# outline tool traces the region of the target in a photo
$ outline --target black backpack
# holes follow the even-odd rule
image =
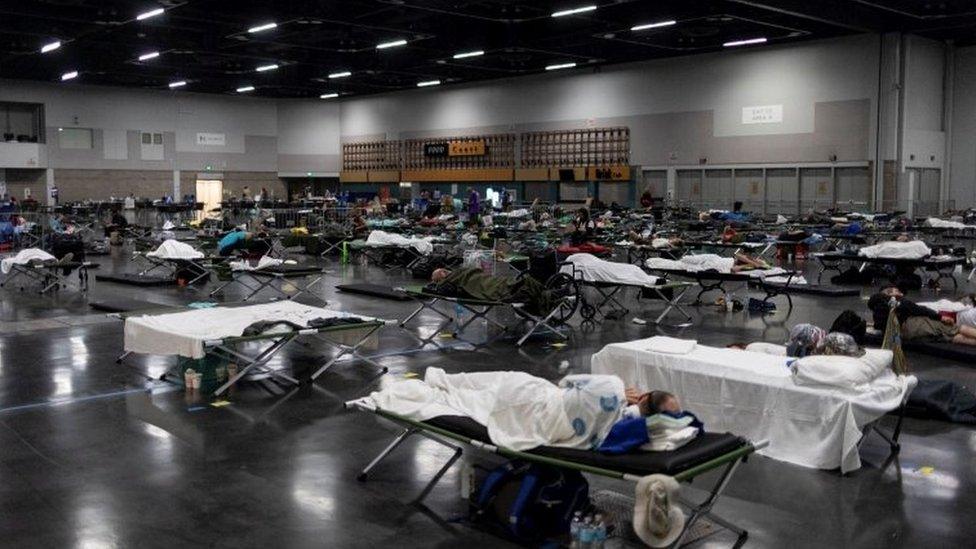
[[[855,312],[850,310],[845,310],[837,317],[831,326],[830,332],[839,332],[849,334],[860,345],[864,344],[866,337],[867,323],[862,317]]]

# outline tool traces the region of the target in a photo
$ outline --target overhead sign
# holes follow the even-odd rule
[[[765,106],[758,106],[744,107],[742,113],[742,124],[760,124],[783,123],[783,105],[767,105]]]
[[[484,140],[467,140],[463,141],[453,141],[449,142],[449,156],[455,157],[462,156],[484,156],[487,152],[486,144]]]
[[[424,156],[429,157],[444,157],[448,156],[449,145],[446,143],[424,143]]]
[[[595,181],[626,181],[630,179],[630,166],[608,166],[606,167],[592,167],[588,168],[587,179]]]
[[[206,146],[226,146],[226,134],[222,133],[196,133],[196,141],[197,145]]]

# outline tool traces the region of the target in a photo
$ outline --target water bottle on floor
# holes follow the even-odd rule
[[[570,535],[571,539],[570,546],[571,549],[579,549],[580,545],[580,531],[583,523],[581,511],[576,511],[570,523]]]
[[[593,531],[590,547],[592,549],[603,549],[607,538],[607,529],[602,514],[596,514],[594,522]]]
[[[591,549],[595,530],[594,532],[593,520],[592,516],[587,515],[584,520],[580,528],[579,541],[579,549]]]

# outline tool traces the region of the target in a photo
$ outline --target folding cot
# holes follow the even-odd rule
[[[392,270],[400,268],[410,269],[426,255],[412,246],[407,246],[392,244],[372,244],[365,240],[357,240],[346,241],[348,249],[362,254],[369,261],[387,270]]]
[[[241,299],[246,302],[266,288],[270,288],[285,298],[292,299],[306,293],[317,301],[325,303],[324,299],[310,291],[320,282],[327,272],[325,268],[302,265],[276,264],[263,266],[259,264],[257,267],[237,268],[233,264],[231,268],[231,279],[226,281],[209,293],[211,297],[221,292],[230,285],[241,285],[251,292]],[[298,291],[290,294],[282,287],[286,281]],[[309,277],[315,277],[309,282],[304,284],[300,282]]]
[[[534,314],[528,311],[525,303],[518,303],[499,301],[490,301],[442,295],[425,291],[424,287],[414,286],[401,289],[419,304],[415,310],[399,322],[399,326],[418,339],[423,347],[433,343],[445,328],[453,323],[458,323],[453,332],[454,338],[476,347],[488,345],[509,331],[509,326],[489,316],[490,312],[496,308],[509,309],[522,321],[528,322],[528,327],[517,341],[516,346],[522,346],[529,337],[544,330],[554,334],[563,339],[568,337],[552,324],[564,324],[575,312],[578,302],[576,293],[558,296],[554,301],[552,309],[541,314]],[[477,320],[485,320],[488,324],[501,329],[499,334],[482,343],[465,340],[461,336],[465,329]],[[430,311],[442,319],[427,338],[406,330],[406,325],[425,311]],[[471,317],[459,323],[456,316],[439,308],[439,304],[447,304],[455,313],[461,310],[470,313]]]
[[[27,285],[33,283],[39,288],[38,293],[43,294],[63,288],[69,287],[69,277],[72,273],[77,272],[78,280],[78,290],[84,292],[88,290],[89,268],[98,268],[98,265],[90,262],[66,261],[32,261],[25,263],[9,263],[9,272],[0,284],[1,288],[20,278],[23,282],[19,289],[24,290]]]
[[[492,444],[486,428],[469,417],[442,416],[423,421],[417,421],[377,407],[363,400],[346,402],[346,408],[372,413],[395,424],[402,429],[392,442],[364,467],[357,477],[360,482],[367,481],[372,470],[410,437],[418,435],[451,449],[454,453],[429,481],[415,501],[420,502],[429,494],[443,476],[463,454],[463,448],[467,447],[508,458],[635,483],[645,476],[653,474],[671,475],[679,482],[691,482],[697,477],[714,470],[721,471],[704,500],[697,503],[681,498],[678,502],[689,508],[691,513],[681,533],[670,547],[679,547],[698,520],[705,518],[737,535],[736,548],[745,543],[749,533],[715,514],[712,509],[728,485],[737,469],[753,453],[767,446],[765,441],[754,443],[733,434],[704,433],[687,445],[675,451],[659,452],[639,452],[620,455],[607,455],[592,451],[550,447],[541,447],[527,451],[518,451]]]
[[[696,281],[700,288],[694,303],[698,304],[702,303],[701,297],[709,291],[718,290],[724,293],[729,292],[725,287],[726,282],[744,283],[747,287],[751,281],[759,289],[764,292],[765,296],[762,301],[766,302],[781,295],[786,296],[790,309],[793,305],[792,299],[788,291],[797,272],[790,270],[777,270],[773,276],[778,278],[786,277],[785,282],[777,283],[772,283],[763,275],[763,271],[721,272],[713,270],[693,271],[674,269],[652,268],[648,270],[666,275],[692,279]]]
[[[955,268],[966,263],[966,257],[929,257],[917,259],[899,258],[873,257],[837,252],[814,253],[813,255],[821,266],[818,275],[818,282],[826,270],[842,271],[840,266],[843,262],[860,263],[859,270],[863,270],[868,264],[875,264],[889,266],[897,270],[909,270],[913,271],[921,268],[927,271],[936,273],[935,280],[948,279],[953,282],[954,288],[958,288],[958,284],[953,274]]]
[[[870,432],[877,432],[897,453],[900,416],[891,436],[878,429],[878,422],[885,414],[900,410],[917,381],[913,376],[897,376],[888,369],[862,386],[848,387],[799,383],[789,367],[790,357],[694,344],[688,353],[669,353],[652,350],[656,338],[607,345],[591,357],[591,369],[594,374],[617,375],[629,388],[666,390],[678,395],[684,407],[694,411],[708,428],[735,432],[756,440],[767,439],[772,443],[762,453],[769,457],[807,467],[826,469],[839,468],[843,474],[861,467],[859,449]]]
[[[246,376],[256,379],[271,377],[297,386],[298,380],[278,369],[268,367],[268,362],[286,345],[300,337],[321,336],[316,339],[338,350],[337,354],[312,372],[309,379],[314,380],[347,355],[365,362],[385,372],[385,368],[360,353],[360,349],[378,329],[391,321],[304,305],[291,301],[281,301],[255,305],[229,306],[145,314],[140,312],[112,314],[124,320],[124,351],[117,361],[121,363],[129,354],[138,353],[199,359],[209,356],[238,363],[238,371],[214,392],[219,395]],[[244,336],[245,329],[259,322],[274,323],[277,329]],[[258,353],[247,354],[240,348],[252,343],[259,345]],[[356,339],[350,344],[340,340],[341,336],[352,336]]]
[[[232,258],[202,255],[198,257],[159,257],[143,252],[135,252],[132,259],[140,259],[148,262],[148,266],[137,273],[137,277],[155,278],[151,274],[161,269],[168,274],[165,278],[174,278],[177,272],[181,270],[193,273],[192,278],[188,280],[186,284],[191,285],[209,278],[213,266],[230,260]]]
[[[587,257],[577,258],[570,256],[567,260],[560,264],[561,272],[569,274],[583,287],[592,288],[599,295],[598,302],[593,304],[581,293],[580,313],[585,320],[592,321],[598,314],[606,318],[605,308],[609,308],[621,315],[629,314],[629,309],[617,299],[618,292],[630,289],[651,293],[666,304],[665,308],[653,323],[659,324],[674,308],[686,318],[680,326],[689,326],[692,318],[680,304],[681,298],[693,284],[688,282],[671,282],[648,275],[638,265],[615,263]]]

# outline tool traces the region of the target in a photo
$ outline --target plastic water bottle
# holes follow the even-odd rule
[[[593,549],[603,549],[604,546],[607,539],[607,529],[601,514],[596,514],[593,529],[593,533],[590,547]]]
[[[576,511],[570,523],[570,534],[571,538],[570,547],[572,549],[580,549],[580,533],[583,522],[581,511]]]
[[[459,333],[462,325],[466,310],[461,305],[456,303],[454,306],[455,320],[455,333]]]
[[[580,528],[579,537],[579,549],[591,549],[593,539],[595,532],[591,516],[587,515]]]

